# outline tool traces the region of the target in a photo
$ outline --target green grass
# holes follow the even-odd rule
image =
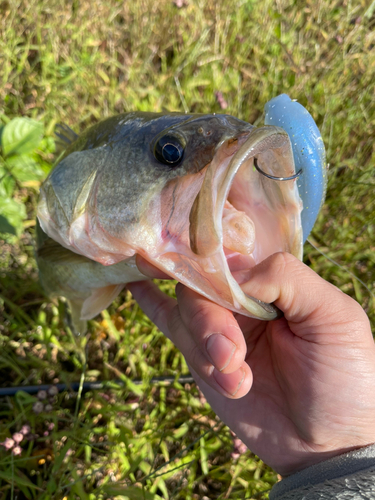
[[[330,166],[327,199],[310,239],[326,256],[306,243],[304,260],[325,278],[358,300],[364,307],[374,326],[375,240],[375,143],[375,31],[374,3],[359,0],[333,2],[251,0],[229,1],[188,0],[180,9],[171,0],[95,1],[32,0],[12,1],[0,2],[0,123],[20,115],[43,121],[47,136],[52,136],[55,123],[64,121],[77,132],[107,116],[129,110],[223,112],[214,92],[221,91],[229,107],[224,111],[256,124],[262,122],[264,103],[284,91],[308,108],[323,134]],[[63,311],[49,301],[38,285],[33,252],[33,234],[38,182],[17,185],[16,198],[26,206],[27,218],[22,238],[0,241],[0,386],[102,380],[123,380],[106,389],[80,394],[65,392],[53,397],[48,410],[36,415],[33,409],[37,398],[21,392],[14,397],[0,399],[0,442],[28,424],[31,428],[30,440],[24,439],[19,457],[0,447],[0,499],[52,499],[167,498],[174,499],[229,498],[268,498],[267,492],[277,479],[276,474],[249,452],[232,460],[233,439],[228,429],[219,422],[194,385],[176,383],[165,385],[149,383],[153,376],[187,374],[185,360],[142,313],[129,295],[123,294],[104,315],[91,322],[88,336],[75,339],[63,325]],[[166,292],[173,293],[172,284],[162,284]],[[135,377],[143,381],[138,387],[130,383]],[[43,160],[51,162],[53,157],[48,153]]]

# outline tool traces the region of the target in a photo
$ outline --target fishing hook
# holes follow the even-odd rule
[[[295,179],[299,177],[302,173],[302,168],[295,174],[289,177],[279,177],[270,175],[266,173],[259,167],[257,158],[255,156],[254,159],[254,166],[255,168],[259,173],[272,180],[282,181],[286,181]]]

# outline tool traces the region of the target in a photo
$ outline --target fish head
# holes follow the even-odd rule
[[[245,315],[266,320],[277,318],[278,309],[245,294],[240,285],[249,279],[251,268],[275,252],[286,251],[301,259],[303,241],[301,221],[302,204],[295,179],[280,182],[267,178],[255,168],[254,162],[270,175],[281,178],[293,176],[295,168],[291,142],[285,130],[276,126],[255,127],[228,115],[205,115],[130,113],[103,121],[80,136],[68,149],[42,186],[38,217],[43,230],[53,239],[73,251],[105,265],[112,265],[139,254],[172,277],[222,306]]]

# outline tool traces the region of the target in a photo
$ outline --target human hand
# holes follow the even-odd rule
[[[254,453],[282,475],[288,475],[331,457],[375,442],[375,349],[368,318],[358,303],[324,280],[293,256],[281,253],[271,256],[253,269],[251,280],[241,286],[245,292],[265,302],[273,303],[284,312],[284,317],[270,323],[234,314],[202,297],[180,284],[176,288],[178,305],[149,282],[132,283],[129,288],[144,311],[184,354],[196,381],[214,410]],[[155,276],[155,272],[145,261],[139,260],[138,265],[144,273]]]

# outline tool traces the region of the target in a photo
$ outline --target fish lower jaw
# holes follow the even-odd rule
[[[228,267],[233,277],[238,284],[241,285],[249,280],[251,276],[251,269],[257,265],[257,264],[253,255],[244,255],[240,253],[230,250],[224,247],[223,249]]]

